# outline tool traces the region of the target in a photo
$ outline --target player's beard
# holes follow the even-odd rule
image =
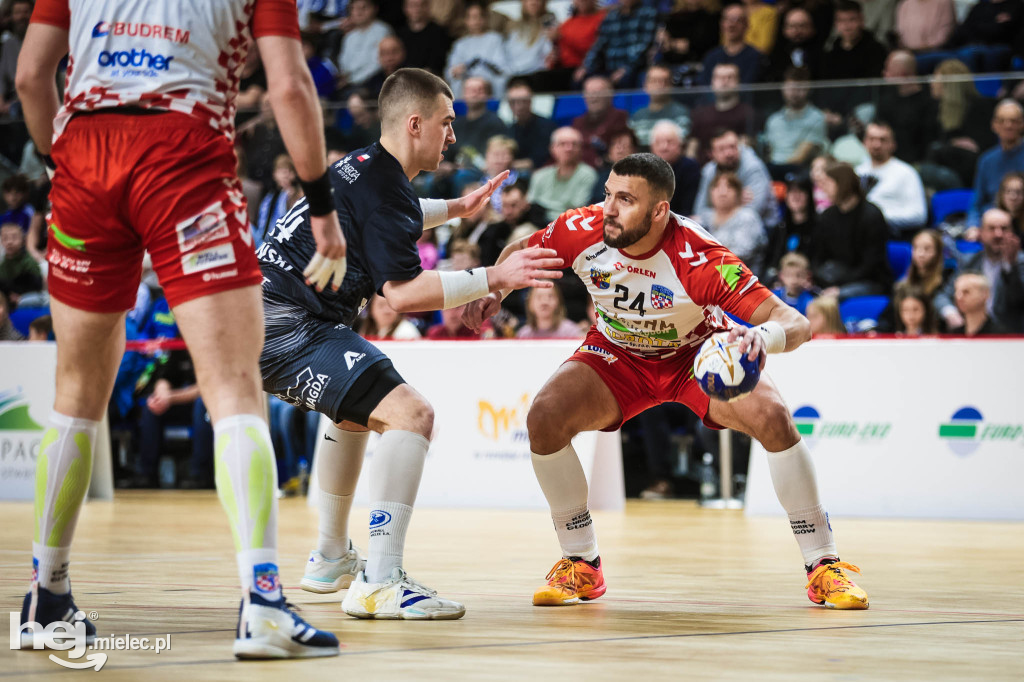
[[[610,223],[622,230],[617,237],[610,237],[606,228],[604,231],[604,241],[607,246],[618,249],[628,248],[646,236],[652,227],[653,207],[647,213],[643,219],[635,226],[627,230],[621,224],[606,217],[604,220],[605,227]]]

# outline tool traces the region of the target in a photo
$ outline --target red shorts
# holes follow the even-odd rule
[[[135,303],[144,252],[148,250],[156,273],[171,307],[201,296],[262,282],[249,230],[246,203],[235,171],[236,159],[231,141],[207,125],[181,113],[127,114],[114,111],[74,117],[52,148],[57,170],[50,196],[52,207],[48,234],[49,289],[52,296],[73,307],[91,312],[118,312],[131,309]]]
[[[584,342],[569,360],[583,363],[593,368],[611,391],[622,413],[622,420],[601,430],[614,432],[626,421],[652,407],[668,402],[676,402],[688,406],[709,428],[722,429],[708,415],[710,399],[700,388],[696,380],[692,377],[693,363],[699,347],[681,348],[674,352],[666,351],[665,355],[639,356],[617,346],[592,327]]]

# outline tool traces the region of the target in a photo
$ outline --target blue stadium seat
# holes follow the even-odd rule
[[[980,96],[992,98],[996,97],[1002,87],[1002,80],[999,78],[985,77],[979,76],[974,79],[975,86]]]
[[[21,334],[27,337],[30,323],[39,317],[50,314],[50,310],[48,306],[43,307],[21,307],[10,313],[10,319],[14,328],[18,330]]]
[[[962,255],[970,255],[979,252],[985,247],[979,242],[964,240],[957,240],[956,245],[957,251]]]
[[[888,262],[894,278],[898,280],[902,278],[908,271],[911,263],[912,247],[910,243],[898,241],[890,241],[887,245]]]
[[[552,118],[561,125],[569,125],[575,117],[585,113],[586,107],[582,95],[565,95],[558,98],[554,107]]]
[[[845,326],[849,329],[856,329],[861,321],[868,320],[877,321],[884,310],[888,307],[890,300],[888,296],[861,296],[848,299],[840,303],[840,316]]]
[[[969,209],[973,200],[974,194],[972,189],[954,189],[937,192],[933,195],[931,205],[934,225],[941,224],[950,214],[962,212],[966,213]]]

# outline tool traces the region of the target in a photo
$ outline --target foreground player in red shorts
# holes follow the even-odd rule
[[[163,0],[38,0],[19,58],[17,84],[29,130],[40,153],[52,155],[53,184],[47,260],[57,354],[56,399],[37,462],[32,584],[23,604],[21,638],[28,646],[44,638],[33,636],[34,627],[70,620],[75,612],[68,575],[70,548],[81,503],[89,484],[97,426],[106,408],[125,343],[125,311],[134,307],[144,250],[148,252],[193,359],[199,386],[214,425],[216,485],[231,526],[243,590],[234,654],[242,659],[338,655],[338,639],[307,624],[287,607],[281,591],[276,558],[277,517],[275,459],[265,419],[258,362],[264,336],[260,285],[262,278],[255,255],[233,149],[235,103],[241,70],[254,37],[263,56],[271,103],[307,196],[317,248],[305,275],[322,287],[343,278],[345,249],[327,177],[321,111],[300,45],[295,0],[223,0],[206,4]],[[64,105],[59,107],[54,75],[61,57],[70,50]],[[95,626],[85,621],[87,639],[94,638]]]
[[[588,485],[570,439],[584,430],[617,430],[623,422],[651,407],[666,402],[683,402],[710,427],[737,429],[759,440],[767,451],[772,480],[802,552],[808,580],[808,597],[817,604],[840,609],[867,609],[868,597],[845,573],[857,568],[840,561],[827,515],[819,500],[811,457],[776,387],[765,375],[751,395],[731,403],[708,399],[692,376],[693,358],[704,340],[717,331],[732,328],[730,335],[753,360],[762,353],[791,352],[811,337],[807,320],[759,284],[743,263],[697,224],[669,212],[675,184],[671,166],[652,154],[635,154],[616,162],[607,181],[605,204],[566,211],[545,230],[507,246],[498,262],[527,245],[551,248],[578,273],[593,297],[599,320],[575,354],[546,383],[532,404],[527,420],[535,473],[548,502],[563,555],[533,597],[534,605],[565,605],[599,597],[606,591],[595,532],[588,506]],[[472,328],[500,307],[501,294],[492,294],[469,305],[463,317]],[[723,309],[756,326],[743,328],[727,323]]]

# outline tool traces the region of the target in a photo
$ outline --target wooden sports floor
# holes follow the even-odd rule
[[[740,512],[707,511],[685,502],[631,502],[624,513],[595,513],[609,591],[602,599],[576,607],[534,608],[529,598],[559,554],[548,515],[541,512],[418,509],[411,526],[405,565],[413,577],[468,605],[463,620],[443,622],[357,621],[339,611],[340,595],[313,595],[296,587],[316,532],[316,512],[299,499],[281,501],[280,545],[286,594],[312,623],[335,632],[343,644],[341,657],[291,662],[236,662],[230,654],[237,609],[236,570],[226,521],[212,492],[120,492],[114,503],[90,502],[81,517],[71,570],[77,606],[98,613],[98,633],[155,637],[172,634],[170,651],[110,651],[103,670],[65,670],[37,651],[11,651],[0,641],[0,678],[35,680],[69,676],[118,680],[506,680],[543,679],[586,680],[1024,680],[1024,524],[833,519],[843,559],[860,566],[872,608],[861,612],[832,612],[814,606],[806,599],[799,553],[784,518],[747,518]],[[29,578],[32,507],[27,502],[0,504],[0,612],[18,611]],[[364,510],[357,510],[356,543],[365,542]]]

